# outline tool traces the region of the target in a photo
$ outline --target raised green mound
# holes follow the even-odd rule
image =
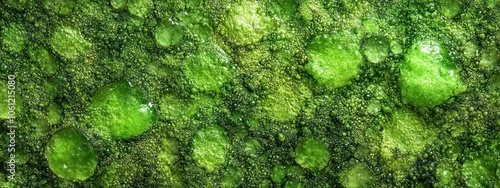
[[[324,169],[327,166],[330,159],[327,145],[315,139],[308,139],[303,143],[299,144],[295,150],[295,161],[301,166],[310,170],[316,171]]]
[[[416,40],[406,54],[401,69],[401,79],[400,77],[401,93],[403,102],[422,107],[433,107],[443,103],[453,96],[465,90],[458,73],[458,69],[454,65],[449,55],[449,51],[438,42],[432,39],[428,40]]]
[[[193,158],[200,166],[204,168],[209,172],[213,171],[226,162],[226,156],[228,152],[229,146],[229,140],[224,130],[216,125],[211,127],[203,128],[197,132],[196,136],[193,139]]]
[[[348,85],[351,79],[359,75],[360,70],[360,66],[363,62],[362,54],[359,51],[359,42],[354,35],[346,33],[347,34],[325,34],[317,36],[307,47],[307,52],[309,59],[306,69],[317,81],[319,83],[331,88],[337,88]]]
[[[87,179],[93,175],[98,163],[97,156],[90,141],[75,128],[67,128],[58,131],[54,134],[46,145],[45,156],[47,158],[50,169],[58,176],[67,180],[74,180],[72,181],[80,180],[82,181]]]
[[[86,40],[79,30],[69,26],[62,26],[57,28],[51,39],[51,45],[54,50],[60,55],[70,59],[74,58],[83,53],[91,49],[92,44]]]
[[[226,81],[228,81],[232,71],[230,68],[230,60],[227,55],[220,47],[216,46],[204,46],[199,49],[197,54],[190,55],[185,61],[187,70],[186,71],[186,75],[191,82],[192,85],[197,89],[201,91],[218,91]]]
[[[129,139],[140,135],[150,128],[156,120],[152,105],[143,99],[141,91],[125,82],[120,82],[107,85],[101,88],[92,98],[90,110],[92,120],[93,128],[96,129],[101,136],[111,136],[115,139]]]

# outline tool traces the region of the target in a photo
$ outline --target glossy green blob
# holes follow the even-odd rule
[[[182,33],[182,28],[179,23],[174,22],[169,20],[164,20],[157,26],[154,33],[157,44],[161,46],[166,47],[178,44],[182,39],[183,34]]]
[[[9,51],[11,51],[17,53],[22,52],[20,51],[24,49],[26,41],[26,31],[24,27],[20,24],[9,24],[11,25],[2,28],[2,39],[3,45],[5,45]]]
[[[154,6],[153,2],[150,0],[128,0],[127,3],[129,12],[134,15],[141,18],[148,14],[151,8],[152,7]]]
[[[304,168],[314,171],[318,171],[324,169],[328,164],[330,158],[327,145],[315,139],[308,139],[303,143],[299,144],[295,150],[295,161]]]
[[[383,61],[387,58],[389,51],[389,42],[383,37],[376,36],[368,39],[367,39],[363,45],[363,47],[362,51],[367,60],[373,63],[378,63]]]
[[[439,163],[436,169],[436,176],[438,180],[435,184],[434,182],[434,187],[440,188],[451,187],[456,187],[460,175],[460,171],[454,167],[456,166],[447,161],[444,161]]]
[[[74,180],[72,181],[80,180],[82,181],[87,179],[93,175],[98,162],[97,156],[90,141],[75,128],[66,128],[55,133],[50,139],[46,146],[45,153],[45,157],[47,158],[50,169],[58,176],[67,180]]]
[[[51,45],[54,50],[59,54],[69,59],[77,57],[77,56],[90,50],[92,46],[92,44],[86,40],[79,30],[69,26],[59,26],[56,30],[51,39]]]
[[[271,26],[271,19],[267,15],[263,6],[260,1],[250,0],[244,0],[232,5],[231,4],[231,8],[225,16],[225,18],[221,26],[221,30],[228,40],[233,43],[237,45],[245,45],[254,43],[259,41],[265,37],[269,34],[269,29]]]
[[[226,53],[220,47],[216,46],[203,46],[198,50],[197,54],[190,55],[185,61],[186,67],[186,76],[191,82],[194,88],[200,91],[219,91],[223,84],[230,78],[232,71],[230,64],[230,60]]]
[[[348,33],[343,34],[325,34],[317,36],[308,46],[306,51],[309,57],[308,62],[305,67],[308,73],[314,77],[317,81],[319,83],[333,89],[348,85],[351,79],[355,78],[360,73],[360,66],[363,62],[363,58],[359,50],[359,42],[356,38],[356,36]]]
[[[72,12],[75,7],[76,7],[77,1],[78,0],[45,0],[43,3],[43,4],[46,9],[48,9],[52,10],[58,14],[62,15],[66,15]]]
[[[493,45],[489,45],[485,50],[483,50],[481,55],[480,62],[479,63],[484,67],[488,69],[494,69],[500,67],[500,50]]]
[[[48,120],[47,120],[50,125],[55,125],[61,123],[62,119],[62,114],[61,110],[57,104],[53,103],[51,103],[47,108],[47,116]]]
[[[420,107],[433,107],[443,103],[451,97],[460,93],[465,90],[460,78],[458,72],[450,58],[448,50],[445,48],[438,42],[432,39],[425,40],[416,40],[406,54],[405,59],[402,65],[400,79],[401,93],[404,103],[408,103]]]
[[[299,114],[301,110],[304,105],[306,99],[310,98],[312,95],[309,89],[302,85],[298,86],[290,84],[284,84],[272,90],[263,100],[258,103],[263,108],[267,115],[273,119],[280,121],[285,121],[292,120]]]
[[[295,1],[293,0],[276,0],[278,1],[273,1],[273,6],[271,7],[274,11],[274,12],[279,18],[284,20],[288,20],[292,19],[296,11],[296,7],[297,5]]]
[[[228,138],[224,130],[218,126],[213,126],[211,127],[203,128],[199,130],[193,139],[193,158],[201,167],[205,168],[208,172],[212,172],[216,169],[222,165],[226,163],[226,156],[230,147]]]
[[[458,15],[463,9],[463,4],[461,0],[441,0],[441,7],[443,15],[444,15],[449,18],[452,18]]]
[[[99,89],[99,90],[92,98],[90,109],[93,127],[103,136],[107,136],[111,135],[114,139],[129,139],[140,135],[149,129],[153,125],[156,120],[151,103],[146,102],[143,98],[140,90],[124,82],[115,83],[109,84]]]
[[[111,0],[110,2],[111,6],[115,9],[119,9],[125,7],[127,2],[127,0]]]
[[[29,0],[6,0],[7,3],[11,6],[16,9],[21,10],[25,7],[26,3]]]
[[[424,121],[415,114],[411,112],[402,111],[398,111],[393,114],[391,122],[383,126],[381,149],[381,155],[388,163],[389,168],[394,171],[397,180],[402,180],[409,168],[417,159],[418,155],[426,146],[434,141],[437,135],[437,131],[435,129],[425,126],[422,122]],[[400,154],[396,156],[395,150]]]
[[[348,188],[359,188],[370,187],[371,183],[372,183],[376,180],[375,179],[372,172],[368,169],[366,165],[360,164],[356,164],[340,173],[340,180],[343,185]]]
[[[304,175],[304,174],[303,170],[299,167],[298,166],[294,166],[276,165],[278,166],[274,166],[271,174],[271,178],[275,184],[280,185],[285,179],[288,176],[299,177]]]

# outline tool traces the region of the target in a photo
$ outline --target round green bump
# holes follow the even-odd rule
[[[28,0],[7,0],[6,2],[11,6],[16,9],[21,10],[23,9],[25,5]]]
[[[317,140],[313,139],[308,139],[303,143],[299,144],[295,150],[295,161],[304,168],[315,171],[322,170],[327,166],[330,159],[327,145]]]
[[[6,45],[7,49],[13,52],[18,53],[22,50],[24,49],[26,41],[26,32],[24,27],[20,24],[12,24],[8,26],[3,28],[2,33],[3,44]]]
[[[404,102],[421,107],[433,107],[443,103],[451,97],[460,93],[465,90],[458,73],[458,69],[456,69],[451,60],[448,50],[435,40],[416,40],[406,54],[405,59],[402,65],[400,78],[401,94]]]
[[[178,44],[182,39],[183,35],[182,34],[182,28],[180,24],[170,20],[164,20],[157,26],[154,33],[156,41],[160,46],[166,47]]]
[[[456,16],[461,12],[463,8],[463,4],[461,0],[441,0],[441,7],[443,15],[449,18],[452,18]]]
[[[69,26],[59,26],[56,30],[51,39],[51,45],[54,50],[60,55],[70,59],[75,57],[91,49],[92,44],[88,42],[80,32],[76,29]]]
[[[175,164],[179,159],[179,144],[177,140],[173,139],[162,139],[161,142],[161,148],[162,148],[158,155],[158,160],[160,164],[162,164],[163,167],[167,166],[171,166]]]
[[[366,59],[373,63],[378,63],[384,61],[388,55],[389,51],[389,42],[383,37],[376,36],[370,38],[366,40],[363,46],[362,52]]]
[[[475,158],[477,159],[470,159],[464,162],[462,166],[462,176],[465,181],[465,182],[468,187],[492,187],[492,183],[495,179],[495,166],[480,158]]]
[[[272,7],[271,7],[274,11],[275,14],[281,19],[287,21],[293,18],[294,15],[296,11],[296,2],[293,0],[276,0],[278,1],[273,1]]]
[[[455,166],[446,162],[440,162],[437,167],[436,170],[436,176],[438,180],[438,181],[434,183],[434,187],[442,188],[449,187],[455,187],[458,182],[459,176],[459,170],[456,169]]]
[[[33,49],[32,50],[30,54],[31,58],[31,59],[37,62],[42,70],[49,74],[54,74],[58,71],[59,65],[56,58],[46,49],[42,47],[37,47]]]
[[[375,179],[374,180],[373,173],[364,165],[360,164],[356,164],[340,173],[340,180],[343,185],[348,188],[359,188],[370,187],[371,183],[373,183]]]
[[[333,35],[329,34],[324,34],[316,37],[308,46],[306,51],[309,57],[308,63],[305,67],[309,74],[313,76],[320,84],[333,88],[338,88],[349,84],[350,80],[357,76],[360,71],[360,66],[363,62],[362,56],[359,52],[359,43],[356,39],[356,36],[351,34],[342,35],[338,34]]]
[[[498,50],[494,45],[490,45],[492,46],[489,46],[482,52],[480,60],[480,64],[485,67],[491,69],[492,69],[496,67],[500,67],[500,50]]]
[[[92,98],[90,110],[93,126],[103,136],[110,135],[115,139],[129,139],[140,135],[149,129],[156,120],[151,103],[146,102],[142,97],[142,93],[139,89],[132,87],[127,83],[123,82],[108,84],[100,89]]]
[[[264,8],[259,1],[249,0],[245,0],[237,3],[238,4],[231,5],[231,8],[225,16],[223,23],[221,25],[221,31],[227,38],[231,42],[237,45],[245,45],[254,43],[259,41],[263,38],[269,34],[269,29],[271,26],[271,19],[267,16]]]
[[[251,157],[256,157],[258,156],[258,152],[261,148],[261,144],[258,139],[251,139],[244,143],[246,144],[245,145],[244,150],[247,155]]]
[[[193,139],[193,158],[201,167],[205,168],[208,172],[212,172],[220,166],[226,162],[226,156],[230,147],[228,138],[224,130],[216,125],[211,127],[203,128],[199,130]]]
[[[46,146],[45,155],[48,161],[50,169],[58,176],[67,180],[80,180],[82,181],[87,179],[93,175],[98,162],[97,156],[90,141],[75,128],[66,128],[55,133],[50,139]]]
[[[239,168],[232,167],[228,168],[224,175],[222,179],[222,187],[226,188],[239,187],[243,182],[244,178],[244,174],[242,170]]]
[[[55,125],[61,123],[62,119],[62,117],[61,113],[62,113],[60,109],[55,103],[51,103],[47,108],[47,113],[48,123],[51,125]]]
[[[285,121],[292,120],[299,114],[303,107],[306,99],[311,97],[312,94],[308,88],[302,85],[298,86],[287,84],[283,84],[285,85],[279,86],[271,91],[271,93],[261,101],[259,101],[259,105],[264,109],[267,115],[276,120],[281,121]]]
[[[116,9],[124,8],[126,6],[127,2],[127,0],[111,0],[111,2],[110,3],[113,8]]]
[[[163,118],[169,120],[182,118],[182,117],[186,116],[186,110],[188,107],[186,101],[180,98],[173,94],[165,94],[160,101],[160,107],[159,116]]]
[[[220,47],[216,46],[205,46],[200,48],[197,54],[193,54],[188,57],[185,61],[186,67],[186,75],[191,82],[193,86],[197,89],[201,91],[218,91],[229,78],[230,78],[232,70],[230,67],[230,60],[227,55]]]
[[[9,88],[8,81],[0,80],[0,120],[3,119],[8,119],[10,110],[9,107],[9,102],[8,100],[13,98],[9,98]],[[23,101],[20,95],[16,94],[14,98],[14,101],[9,101],[12,102],[10,103],[15,102],[15,108],[14,112],[16,117],[21,113],[21,109]],[[18,92],[18,88],[13,91]],[[14,85],[17,86],[17,85],[18,84]]]
[[[153,5],[153,2],[150,0],[128,0],[127,3],[129,12],[134,15],[141,18],[148,14],[150,10]]]
[[[72,12],[76,5],[77,1],[78,0],[45,0],[43,4],[46,9],[50,9],[57,13],[58,14],[62,15],[66,15]]]

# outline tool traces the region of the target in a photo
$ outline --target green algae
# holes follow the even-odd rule
[[[327,145],[317,140],[313,139],[307,139],[305,142],[296,147],[295,152],[295,161],[300,165],[305,168],[315,171],[321,170],[327,166],[330,159]]]
[[[163,47],[166,47],[178,44],[182,39],[182,28],[179,23],[169,20],[164,20],[157,26],[154,33],[157,44]]]
[[[224,130],[217,126],[210,126],[212,127],[203,128],[198,131],[196,135],[193,139],[193,158],[201,167],[205,168],[208,172],[212,172],[218,168],[222,165],[226,163],[226,156],[230,147],[228,138]]]
[[[143,98],[140,90],[131,86],[127,83],[123,82],[116,82],[102,87],[92,98],[92,102],[90,107],[90,111],[92,120],[92,127],[100,132],[101,136],[110,136],[115,139],[129,139],[140,135],[149,129],[154,123],[156,119],[151,103],[146,102]]]
[[[51,41],[51,45],[54,50],[60,55],[66,58],[74,58],[83,53],[87,52],[92,48],[92,44],[86,40],[79,30],[70,26],[59,26],[52,36]]]
[[[98,163],[97,155],[90,141],[75,128],[67,128],[59,131],[54,134],[46,145],[45,156],[47,159],[51,170],[58,176],[67,180],[78,181],[86,180],[93,175]]]
[[[2,41],[6,48],[11,51],[17,53],[22,52],[20,51],[24,49],[26,41],[26,34],[27,34],[25,29],[22,25],[18,24],[12,24],[10,25],[2,28]]]

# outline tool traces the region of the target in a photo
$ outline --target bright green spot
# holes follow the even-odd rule
[[[22,104],[22,100],[19,94],[12,93],[13,91],[15,92],[19,92],[19,89],[14,89],[18,86],[15,82],[10,88],[15,90],[10,90],[9,87],[8,81],[2,80],[0,82],[0,119],[8,119],[9,117],[9,111],[14,108],[14,117],[18,117],[21,111]],[[15,97],[9,97],[9,93],[10,91],[11,93],[10,94],[15,94]],[[13,106],[9,106],[9,104],[14,104]],[[13,85],[15,87],[13,88],[12,88]]]
[[[391,122],[383,126],[381,150],[382,157],[387,161],[390,169],[395,171],[396,175],[395,175],[398,180],[402,179],[409,168],[416,160],[418,155],[425,147],[433,142],[437,135],[436,130],[422,124],[422,121],[416,114],[403,111],[398,111],[393,114]],[[393,152],[398,151],[398,156]]]
[[[23,9],[25,5],[28,0],[7,0],[6,2],[11,6],[16,9],[21,10]]]
[[[11,25],[2,28],[2,39],[3,44],[7,47],[7,49],[13,52],[18,53],[22,50],[24,49],[26,41],[26,31],[24,27],[20,24],[9,24]]]
[[[110,135],[115,139],[129,139],[140,135],[150,128],[155,121],[155,117],[151,103],[146,102],[143,98],[140,90],[124,82],[120,82],[107,85],[99,89],[99,90],[92,98],[90,109],[93,127],[101,132],[99,134]]]
[[[168,20],[164,20],[157,26],[154,33],[156,41],[160,46],[166,47],[178,44],[182,39],[182,28],[178,23]]]
[[[500,50],[493,45],[492,45],[490,46],[489,46],[482,52],[480,60],[480,64],[485,67],[489,69],[492,69],[500,67]]]
[[[366,59],[373,63],[378,63],[384,61],[388,55],[389,51],[389,42],[383,37],[374,36],[366,40],[363,46],[362,52]]]
[[[118,9],[122,8],[126,6],[127,0],[111,0],[111,5],[114,9]]]
[[[276,0],[278,1],[273,1],[273,6],[272,8],[277,17],[278,17],[281,19],[286,21],[292,19],[296,11],[296,2],[292,0]]]
[[[370,187],[371,183],[373,183],[375,179],[374,180],[373,173],[364,165],[360,164],[356,164],[340,173],[340,180],[343,185],[348,188],[359,188]]]
[[[70,59],[74,58],[83,53],[91,49],[92,44],[88,42],[80,32],[76,29],[69,26],[59,26],[56,30],[51,39],[51,45],[54,50],[60,55]]]
[[[303,143],[299,144],[295,150],[295,161],[304,168],[306,168],[313,171],[317,171],[321,170],[327,166],[330,158],[327,145],[315,139],[308,139]]]
[[[244,178],[244,174],[242,170],[239,168],[231,167],[229,168],[228,168],[224,175],[222,179],[222,187],[227,188],[235,187],[239,187],[243,182]]]
[[[293,177],[299,176],[303,176],[304,173],[300,167],[296,166],[290,166],[278,165],[273,167],[273,170],[271,174],[271,178],[275,184],[280,185],[287,176],[295,176]]]
[[[141,18],[148,14],[151,8],[152,7],[154,6],[153,2],[150,0],[128,0],[127,3],[129,12],[134,15]]]
[[[31,50],[30,55],[31,59],[39,63],[40,68],[47,73],[52,74],[56,73],[59,67],[57,60],[48,50],[43,47],[38,46],[40,47],[36,47]]]
[[[449,18],[452,18],[456,16],[461,12],[463,8],[463,4],[461,0],[441,0],[441,7],[443,15],[444,15]]]
[[[216,125],[211,127],[203,128],[199,130],[193,139],[193,158],[200,166],[205,168],[208,172],[212,172],[216,169],[221,165],[225,164],[226,160],[226,156],[230,147],[228,138],[224,130]]]
[[[338,88],[349,84],[350,80],[357,76],[360,71],[360,66],[363,62],[363,58],[359,50],[359,43],[354,35],[346,33],[346,35],[336,34],[326,34],[317,36],[307,47],[307,53],[309,57],[309,61],[305,69],[321,84],[333,88]]]
[[[495,164],[481,158],[477,158],[475,159],[470,159],[464,162],[462,168],[462,176],[465,182],[468,187],[479,188],[493,187],[493,183],[495,179]]]
[[[62,117],[61,113],[62,113],[60,109],[55,103],[51,103],[47,108],[47,113],[48,123],[51,125],[53,125],[61,123],[62,119]]]
[[[66,15],[72,12],[72,11],[75,7],[77,3],[77,0],[45,0],[43,4],[46,9],[50,9],[57,13],[61,15]]]
[[[55,133],[50,139],[46,146],[45,153],[45,157],[47,158],[50,169],[58,176],[67,180],[86,180],[94,174],[98,161],[97,156],[90,141],[75,128],[66,128]]]
[[[161,149],[159,153],[158,154],[158,160],[161,165],[161,166],[165,167],[166,166],[171,166],[179,160],[179,144],[177,140],[173,139],[162,139],[161,142]]]
[[[194,87],[195,88],[201,91],[218,91],[229,78],[230,78],[232,70],[230,67],[230,60],[227,55],[220,47],[216,46],[203,46],[198,50],[197,54],[193,54],[188,57],[185,61],[186,67],[186,75],[191,82]]]
[[[251,44],[257,42],[269,34],[269,29],[271,26],[271,19],[267,16],[264,8],[259,1],[249,0],[244,0],[232,5],[230,10],[225,16],[223,23],[221,25],[221,29],[222,33],[226,36],[229,41],[237,45],[244,45]]]
[[[306,99],[311,97],[312,94],[308,88],[302,85],[298,86],[289,84],[285,84],[273,89],[270,94],[265,97],[264,100],[260,101],[260,105],[265,111],[267,115],[276,120],[281,121],[293,120],[300,112],[304,104]]]
[[[448,50],[435,40],[417,40],[406,53],[404,61],[402,65],[400,82],[401,86],[401,94],[404,102],[421,107],[433,107],[446,101],[451,97],[464,91],[464,87],[458,74],[458,70],[454,66],[449,55]]]
[[[458,182],[459,176],[459,170],[456,169],[454,164],[452,164],[447,160],[443,160],[445,161],[440,162],[437,167],[436,170],[436,176],[438,180],[435,184],[434,182],[434,187],[442,188],[449,187],[455,187]]]
[[[245,142],[245,146],[243,150],[244,150],[247,155],[251,157],[256,157],[258,156],[258,152],[261,148],[261,144],[258,139],[251,139]]]

